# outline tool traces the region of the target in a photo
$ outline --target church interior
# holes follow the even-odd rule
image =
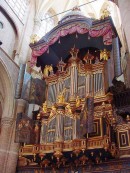
[[[0,5],[0,173],[120,173],[130,173],[130,31],[130,1],[128,0],[57,0],[1,0]]]

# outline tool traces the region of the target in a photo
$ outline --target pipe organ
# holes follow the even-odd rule
[[[48,96],[47,101],[49,102],[50,106],[54,104],[56,101],[57,95],[65,89],[65,99],[67,103],[70,99],[71,99],[75,100],[77,96],[80,96],[80,98],[84,98],[84,96],[89,97],[97,97],[105,94],[106,93],[106,89],[105,86],[108,85],[107,76],[105,73],[107,66],[106,67],[106,62],[100,62],[97,64],[84,64],[79,60],[77,56],[75,57],[71,57],[68,63],[68,65],[66,71],[62,70],[64,69],[63,67],[61,72],[59,68],[59,75],[60,73],[63,75],[56,76],[58,75],[53,75],[46,79],[46,80],[48,84]],[[61,64],[64,62],[60,62]]]
[[[61,165],[64,157],[66,160],[66,164],[72,163],[70,157],[79,158],[84,164],[86,161],[86,155],[88,160],[90,155],[91,160],[95,152],[94,160],[98,163],[100,160],[104,161],[109,158],[114,158],[116,154],[116,149],[115,144],[111,137],[114,132],[111,130],[110,126],[113,126],[115,121],[113,117],[112,111],[112,94],[107,93],[107,87],[108,83],[107,76],[107,61],[99,61],[95,63],[92,63],[90,54],[88,57],[87,61],[83,62],[82,60],[78,58],[78,49],[72,48],[70,52],[71,56],[66,64],[61,60],[57,66],[58,69],[56,73],[48,73],[48,75],[44,74],[43,75],[47,85],[46,96],[46,100],[39,112],[37,116],[37,121],[39,121],[39,128],[40,130],[36,132],[39,136],[39,144],[34,144],[21,146],[20,152],[20,156],[25,157],[29,155],[33,158],[33,162],[39,158],[41,159],[40,163],[41,167],[50,165],[54,157],[57,165]],[[50,67],[46,66],[44,70],[49,72]],[[107,152],[107,156],[103,153]]]
[[[130,93],[122,83],[114,78],[121,74],[120,57],[120,41],[110,17],[106,16],[98,20],[90,19],[81,14],[77,6],[75,9],[59,22],[57,26],[38,42],[30,45],[32,49],[32,58],[31,62],[32,66],[37,60],[37,66],[41,66],[42,73],[37,72],[36,76],[40,75],[40,79],[33,79],[33,72],[27,80],[25,75],[25,84],[23,80],[25,65],[20,72],[18,83],[22,80],[23,87],[22,92],[22,99],[27,100],[28,103],[34,103],[40,106],[38,111],[33,109],[31,113],[31,118],[21,113],[17,115],[16,128],[16,141],[21,143],[19,151],[18,168],[18,173],[25,173],[29,172],[38,173],[62,172],[66,173],[75,172],[111,172],[116,160],[115,172],[122,172],[124,168],[123,163],[119,164],[119,158],[130,157],[130,115],[118,116],[124,112],[128,112],[129,99]],[[16,98],[19,98],[21,94],[21,88],[17,84],[16,94]],[[76,44],[79,49],[70,47]],[[102,165],[107,164],[105,169]],[[58,61],[61,56],[63,60]],[[114,86],[110,87],[113,82]],[[129,162],[126,159],[125,163]],[[107,168],[110,162],[109,169]]]

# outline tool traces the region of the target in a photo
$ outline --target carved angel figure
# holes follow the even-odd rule
[[[109,13],[108,9],[104,9],[102,12],[102,14],[101,19],[105,19],[105,18],[110,16],[110,11]]]
[[[48,77],[50,73],[51,76],[53,73],[53,69],[52,65],[46,65],[44,69],[43,74],[44,77]]]
[[[53,105],[51,109],[50,116],[51,116],[55,115],[56,111],[56,107]]]
[[[48,77],[49,75],[49,67],[50,66],[46,65],[43,72],[44,76],[44,77]]]
[[[64,88],[62,92],[59,93],[58,98],[58,103],[64,103],[65,101],[64,95],[66,90],[66,88]]]
[[[53,69],[52,64],[48,67],[50,74],[51,76],[53,73]]]
[[[38,42],[40,38],[39,37],[37,34],[33,34],[35,35],[31,35],[30,39],[30,43],[34,44],[34,43]]]
[[[107,61],[108,60],[110,56],[110,52],[105,49],[104,50],[100,50],[100,60],[102,60],[102,59]]]
[[[78,96],[77,95],[76,102],[76,107],[79,107],[81,104],[81,98]]]
[[[72,112],[71,108],[70,103],[68,103],[65,108],[66,113],[71,114],[72,114]]]
[[[47,105],[46,101],[45,101],[42,106],[42,109],[43,113],[47,113]]]

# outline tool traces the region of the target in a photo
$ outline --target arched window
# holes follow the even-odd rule
[[[6,1],[15,13],[21,21],[23,20],[25,13],[25,12],[27,8],[27,6],[29,2],[28,0],[6,0]]]
[[[54,28],[55,24],[55,21],[53,17],[50,17],[54,14],[52,14],[48,12],[49,13],[47,13],[43,15],[41,15],[41,19],[42,21],[40,29],[38,33],[38,36],[41,38],[43,36],[53,28]]]

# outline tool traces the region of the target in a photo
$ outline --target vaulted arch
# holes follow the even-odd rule
[[[0,10],[4,15],[4,17],[5,15],[12,26],[14,30],[16,32],[17,38],[19,36],[19,32],[17,27],[15,23],[9,15],[4,8],[0,6]]]
[[[18,27],[15,23],[15,22],[9,15],[3,7],[0,7],[0,12],[1,10],[0,17],[0,22],[2,22],[3,26],[3,27],[0,32],[0,41],[2,41],[2,43],[3,43],[1,47],[2,47],[11,58],[14,59],[14,53],[16,52],[19,40],[19,31],[17,27]]]

